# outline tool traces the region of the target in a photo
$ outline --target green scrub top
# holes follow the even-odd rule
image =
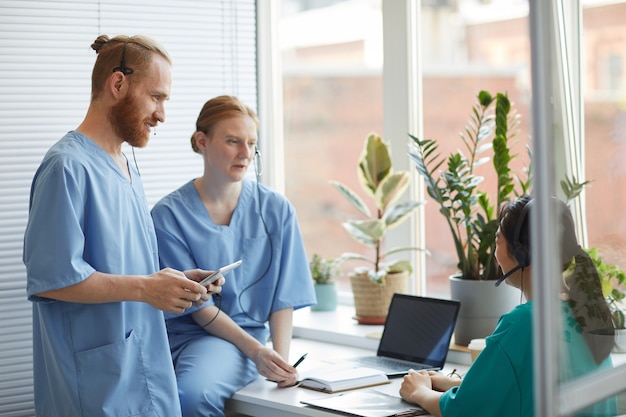
[[[439,403],[443,417],[479,416],[484,417],[530,417],[534,416],[533,371],[532,301],[518,306],[508,313],[502,316],[493,334],[486,339],[486,346],[472,365],[460,386],[450,389],[441,396]],[[580,376],[598,370],[612,367],[610,357],[599,365],[596,364],[578,327],[572,317],[569,307],[563,302],[563,322],[564,334],[560,356],[561,381]],[[613,416],[617,414],[616,398],[610,398],[576,414],[577,417],[588,416]]]

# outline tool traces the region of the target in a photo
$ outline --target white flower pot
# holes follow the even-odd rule
[[[472,339],[478,339],[487,337],[493,332],[501,316],[511,310],[520,303],[521,294],[519,290],[504,283],[496,288],[495,281],[489,280],[485,281],[460,279],[456,276],[450,276],[451,294],[451,299],[459,300],[461,304],[454,335],[454,342],[458,345],[467,346]]]
[[[616,329],[615,332],[615,344],[613,350],[613,352],[620,353],[626,353],[626,329]]]

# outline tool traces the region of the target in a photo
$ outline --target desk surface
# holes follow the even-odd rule
[[[306,309],[296,311],[296,321],[303,322],[301,328],[296,323],[290,351],[292,363],[304,353],[309,353],[306,359],[298,368],[302,374],[305,370],[344,358],[375,353],[378,340],[370,334],[382,331],[382,326],[359,326],[350,317],[350,310],[342,311],[337,314],[321,312],[312,313]],[[283,389],[277,388],[275,384],[260,378],[233,395],[226,405],[227,411],[258,417],[281,417],[300,416],[337,417],[337,414],[315,409],[302,405],[299,401],[333,395],[296,387]],[[458,347],[453,347],[448,356],[448,362],[443,371],[447,374],[455,368],[464,375],[469,367],[469,354]],[[391,395],[398,395],[401,379],[393,379],[390,384],[367,388],[385,392]],[[626,354],[613,354],[613,361],[615,366],[626,364]],[[320,337],[320,331],[324,340],[333,341],[333,344],[309,339],[309,337]],[[308,329],[318,326],[316,335],[309,335]],[[355,341],[365,348],[349,347]]]
[[[284,388],[277,388],[276,384],[259,378],[233,395],[226,405],[227,410],[256,417],[276,417],[307,416],[318,417],[337,416],[337,414],[328,412],[305,406],[299,401],[339,394],[327,394],[298,387]],[[361,349],[296,338],[292,340],[291,351],[291,356],[296,359],[304,353],[308,353],[307,359],[297,368],[303,371],[345,358],[376,353],[367,349]],[[365,389],[378,391],[397,396],[402,379],[392,379],[390,384],[382,385]],[[458,368],[463,374],[468,366],[459,365]],[[452,370],[457,365],[451,365],[450,369],[444,368],[444,372]]]

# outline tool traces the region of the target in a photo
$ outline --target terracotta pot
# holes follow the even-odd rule
[[[356,320],[361,324],[384,324],[389,308],[390,303],[394,293],[406,293],[408,284],[408,272],[389,274],[385,277],[384,283],[380,284],[371,281],[366,273],[354,273],[350,274],[350,280],[353,294],[356,313]]]

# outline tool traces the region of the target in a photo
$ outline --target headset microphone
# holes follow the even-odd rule
[[[513,274],[519,270],[523,268],[523,266],[518,264],[517,266],[513,268],[508,272],[498,279],[495,284],[496,288],[498,286],[505,280]]]

